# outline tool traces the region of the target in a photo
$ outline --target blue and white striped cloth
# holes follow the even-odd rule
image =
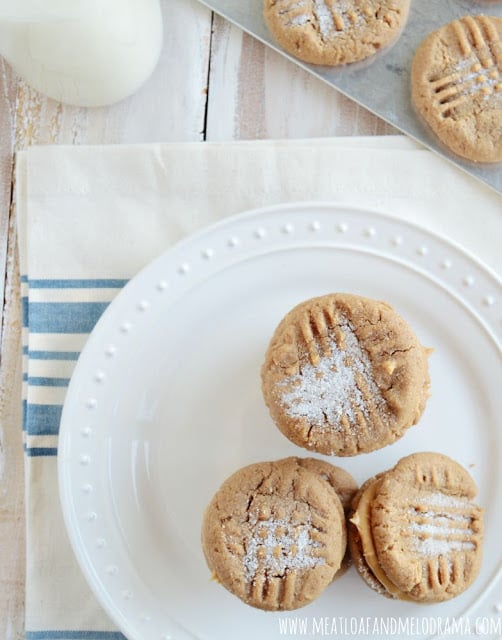
[[[22,349],[25,360],[23,379],[25,392],[23,402],[23,418],[25,437],[25,452],[27,456],[57,456],[57,439],[64,396],[75,364],[88,335],[107,306],[117,293],[126,283],[126,279],[30,279],[24,274],[21,278],[21,288],[25,342]]]
[[[23,423],[27,486],[27,618],[26,640],[126,640],[122,634],[115,630],[92,597],[74,564],[63,529],[57,500],[56,463],[59,425],[65,395],[74,367],[88,335],[106,307],[128,279],[29,279],[28,274],[22,274],[21,281],[23,332]],[[44,621],[37,624],[38,629],[27,627],[33,611],[41,612]],[[56,620],[73,617],[77,611],[78,616],[70,629]],[[45,621],[50,610],[54,616],[54,623],[47,629]],[[74,599],[67,593],[67,580],[74,586]],[[60,581],[61,573],[65,573],[65,582]]]
[[[17,155],[17,202],[23,314],[23,421],[25,456],[27,533],[26,640],[125,640],[105,614],[85,582],[68,543],[59,506],[57,479],[57,456],[59,423],[67,385],[78,357],[95,322],[125,283],[143,266],[184,235],[232,213],[291,200],[335,201],[373,209],[381,209],[447,234],[501,272],[500,237],[500,197],[460,174],[451,166],[402,137],[279,142],[149,145],[114,147],[35,147]]]

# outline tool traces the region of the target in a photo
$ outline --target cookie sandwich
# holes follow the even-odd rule
[[[388,303],[346,293],[334,293],[302,302],[285,315],[272,336],[261,372],[263,396],[276,425],[292,442],[309,450],[329,455],[350,456],[375,450],[393,442],[402,436],[409,427],[417,423],[424,410],[429,393],[428,357],[430,350],[422,346],[410,326]]]
[[[478,490],[468,472],[459,464],[447,456],[436,453],[416,453],[401,459],[394,468],[378,475],[364,483],[353,501],[353,512],[349,521],[349,545],[355,567],[365,583],[379,593],[391,598],[422,603],[434,603],[446,601],[462,593],[473,583],[480,569],[483,543],[483,510],[472,501]]]
[[[227,479],[216,493],[205,511],[202,528],[202,546],[208,566],[219,583],[247,604],[265,610],[292,610],[308,604],[318,597],[333,580],[340,568],[345,554],[347,538],[343,506],[327,476],[325,467],[319,472],[317,468],[296,458],[288,458],[279,461],[256,463],[240,469]],[[348,479],[328,470],[328,474],[346,487],[349,493],[354,493],[355,485],[348,489]]]

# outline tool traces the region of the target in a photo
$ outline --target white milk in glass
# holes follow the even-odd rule
[[[157,63],[162,44],[162,19],[159,0],[0,0],[0,52],[12,66],[32,87],[59,101],[80,106],[101,106],[114,103],[134,93],[149,76]]]

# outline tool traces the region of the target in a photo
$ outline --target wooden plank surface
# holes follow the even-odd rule
[[[356,135],[383,135],[397,132],[392,127],[301,69],[291,62],[219,17],[215,15],[211,54],[206,138],[212,140],[277,138],[299,138]]]
[[[16,237],[13,219],[11,215],[11,198],[13,183],[15,129],[16,121],[15,101],[17,80],[6,63],[0,59],[0,266],[2,273],[0,288],[2,307],[0,319],[0,537],[0,637],[8,639],[21,638],[22,625],[24,617],[24,496],[20,420],[20,363],[19,338],[20,334],[18,278],[16,273],[15,246]]]
[[[390,127],[239,30],[212,14],[195,0],[162,0],[165,41],[159,64],[151,77],[133,97],[108,108],[86,109],[62,105],[44,97],[17,79],[4,62],[0,60],[0,265],[3,272],[0,287],[4,303],[1,323],[0,417],[0,639],[18,640],[24,636],[24,533],[23,466],[20,421],[20,340],[21,328],[18,267],[16,249],[15,208],[11,207],[13,152],[33,144],[113,144],[146,142],[319,137],[317,136],[393,133]]]
[[[0,59],[0,268],[5,274],[8,249],[11,191],[12,187],[13,157],[15,122],[15,108],[16,80],[7,63]],[[3,277],[0,283],[0,291],[1,299],[4,300],[4,291],[5,283]],[[2,335],[3,313],[0,317],[0,341]]]

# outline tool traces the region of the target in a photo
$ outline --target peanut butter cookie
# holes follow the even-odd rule
[[[476,486],[467,471],[449,457],[436,453],[417,453],[401,459],[394,468],[377,476],[365,483],[354,499],[353,506],[354,510],[349,522],[349,545],[357,571],[369,586],[388,597],[425,603],[440,602],[453,598],[467,589],[478,575],[482,554],[483,530],[483,510],[472,502],[477,492]]]
[[[302,466],[295,457],[273,462],[256,463],[239,470],[226,480],[214,496],[205,513],[202,529],[202,546],[209,567],[218,581],[247,604],[266,610],[290,610],[309,604],[330,584],[340,567],[346,546],[346,531],[342,505],[332,486],[317,473]]]
[[[273,419],[281,431],[294,443],[310,450],[329,455],[350,456],[378,449],[396,440],[421,417],[429,394],[428,350],[421,345],[410,327],[389,304],[350,294],[330,294],[303,302],[290,311],[279,324],[268,347],[261,373],[264,398]]]
[[[412,100],[417,111],[445,146],[459,156],[475,162],[498,162],[502,160],[502,18],[477,15],[463,17],[444,26],[429,35],[420,45],[414,57],[411,73]]]
[[[279,44],[290,54],[308,63],[334,66],[364,60],[388,45],[397,38],[406,20],[410,3],[409,0],[264,0],[264,18],[271,32]]]

